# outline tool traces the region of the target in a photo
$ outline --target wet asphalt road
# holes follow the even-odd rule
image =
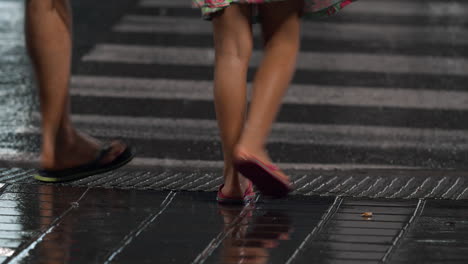
[[[221,182],[221,155],[211,96],[212,61],[213,55],[209,23],[200,20],[198,11],[190,8],[188,1],[130,0],[97,1],[87,0],[73,1],[76,34],[72,85],[73,119],[80,129],[102,139],[122,138],[138,148],[138,158],[126,168],[64,185],[39,185],[30,178],[37,156],[39,138],[37,104],[32,77],[25,52],[22,31],[22,0],[0,0],[0,168],[0,258],[6,263],[135,263],[214,263],[466,263],[468,178],[466,161],[468,156],[467,108],[467,5],[462,1],[439,1],[425,0],[405,1],[361,0],[338,16],[325,20],[304,22],[303,45],[297,73],[271,137],[269,148],[273,157],[290,173],[298,188],[292,197],[283,201],[272,201],[260,196],[256,205],[243,208],[223,208],[214,203],[215,190]],[[255,51],[249,76],[254,72],[261,53]],[[373,218],[362,218],[362,212],[373,212]],[[256,32],[256,50],[261,45]]]
[[[468,69],[466,49],[466,5],[461,1],[438,2],[434,1],[370,1],[362,0],[338,16],[328,19],[305,22],[303,28],[303,44],[296,75],[270,139],[269,150],[276,161],[287,164],[286,168],[357,168],[466,169],[468,153],[466,73]],[[212,65],[213,55],[210,23],[200,20],[198,10],[191,9],[186,1],[131,1],[119,0],[110,5],[91,1],[75,1],[75,50],[71,97],[74,118],[79,128],[103,139],[121,137],[133,144],[139,151],[139,164],[144,159],[159,165],[172,161],[197,162],[206,166],[221,159],[220,144],[217,133],[211,93]],[[31,83],[21,35],[22,20],[21,1],[3,1],[15,11],[4,17],[7,34],[3,39],[2,44],[2,124],[0,147],[5,161],[10,154],[22,160],[34,156],[38,149],[38,118],[27,115],[37,107],[29,91]],[[250,76],[254,71],[261,55],[257,38]]]

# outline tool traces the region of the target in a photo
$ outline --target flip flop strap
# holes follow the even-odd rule
[[[104,145],[99,151],[96,156],[93,160],[85,164],[81,165],[77,167],[60,170],[59,171],[47,170],[43,169],[39,170],[39,173],[52,175],[56,177],[60,177],[61,175],[65,175],[70,173],[70,172],[75,170],[78,168],[82,169],[94,166],[97,164],[99,164],[103,157],[109,153],[112,149],[113,148],[109,145]]]
[[[94,164],[98,163],[112,150],[112,146],[108,145],[103,145],[105,146],[102,146],[95,158],[91,163]]]

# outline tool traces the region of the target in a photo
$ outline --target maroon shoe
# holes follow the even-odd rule
[[[242,175],[250,180],[258,189],[263,195],[279,198],[287,196],[289,192],[293,191],[293,186],[290,181],[279,174],[280,170],[278,167],[272,164],[267,164],[254,157],[245,155],[233,163],[235,167]]]
[[[224,186],[224,184],[221,185],[218,190],[217,197],[217,201],[219,204],[236,205],[243,205],[248,203],[254,200],[255,196],[255,191],[254,193],[252,182],[251,184],[250,182],[248,187],[245,191],[244,196],[241,198],[235,197],[231,197],[227,196],[222,193],[222,189]]]

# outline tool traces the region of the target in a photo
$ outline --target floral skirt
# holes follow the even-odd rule
[[[343,8],[349,4],[358,0],[305,0],[303,15],[307,17],[317,17],[330,16],[336,13]],[[210,20],[212,17],[225,8],[234,3],[245,4],[255,4],[253,5],[281,1],[286,1],[284,0],[192,0],[193,6],[200,8],[202,12],[203,18]]]

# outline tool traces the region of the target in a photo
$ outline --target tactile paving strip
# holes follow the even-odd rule
[[[450,171],[380,170],[369,170],[363,171],[354,170],[350,171],[288,171],[295,183],[296,187],[294,194],[309,195],[344,196],[380,198],[402,198],[406,199],[419,198],[468,199],[468,174],[462,172]],[[98,187],[124,189],[178,190],[191,191],[215,191],[222,182],[222,172],[216,169],[192,170],[185,168],[155,168],[153,169],[122,169],[112,172],[93,176],[73,182],[62,184],[69,186]],[[13,168],[11,169],[0,169],[0,183],[38,183],[32,179],[32,169],[23,169]]]

